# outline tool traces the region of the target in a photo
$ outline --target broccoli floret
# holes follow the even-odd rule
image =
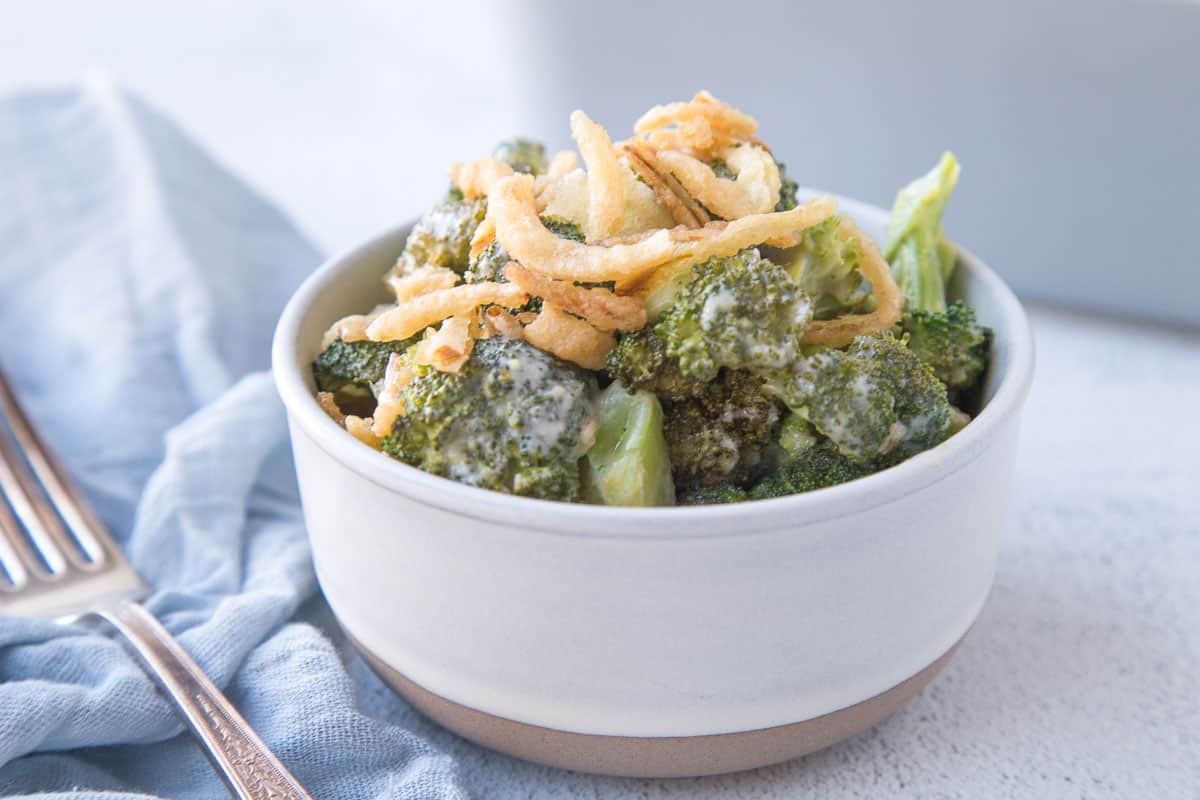
[[[770,257],[784,265],[803,292],[813,300],[813,318],[825,320],[856,312],[869,294],[868,289],[857,269],[863,253],[857,239],[844,235],[839,218],[835,216],[804,231],[800,245],[783,251],[772,251]]]
[[[520,138],[515,138],[499,143],[493,151],[493,157],[508,164],[517,172],[535,175],[542,175],[548,167],[545,145],[535,140]]]
[[[799,183],[787,176],[785,164],[776,161],[781,183],[779,199],[774,211],[786,211],[797,207],[798,203],[797,194]],[[731,169],[726,161],[718,158],[709,163],[715,177],[731,180],[736,180],[737,174]]]
[[[776,471],[753,487],[749,493],[751,499],[762,499],[800,493],[835,485],[860,477],[873,471],[871,467],[855,463],[841,453],[833,442],[817,434],[810,424],[797,414],[790,414],[781,425],[779,444],[785,455]]]
[[[630,392],[619,383],[613,383],[600,394],[601,421],[595,444],[588,452],[585,461],[585,470],[590,498],[596,502],[616,506],[653,506],[674,505],[675,496],[667,445],[663,433],[663,411],[655,395],[645,391]]]
[[[906,312],[902,319],[902,328],[908,337],[908,346],[919,358],[933,369],[935,375],[952,391],[962,391],[974,385],[986,368],[989,352],[991,330],[976,323],[975,310],[961,301],[956,301],[940,312],[919,310]]]
[[[787,175],[785,165],[781,162],[776,161],[781,181],[780,198],[775,208],[776,211],[787,211],[796,208],[799,204],[797,199],[798,183]]]
[[[704,486],[723,484],[746,485],[773,468],[776,430],[781,417],[780,408],[776,400],[764,393],[762,380],[746,372],[727,369],[698,396],[664,404],[664,433],[669,447],[672,472],[676,487],[682,491]]]
[[[717,158],[713,160],[710,165],[715,176],[722,179],[732,180],[736,180],[737,175],[729,166],[725,160]]]
[[[764,499],[802,493],[841,484],[868,474],[873,470],[856,463],[844,456],[830,440],[823,439],[798,458],[787,461],[774,473],[753,487],[748,493],[750,499]]]
[[[486,199],[479,198],[474,200],[458,200],[448,199],[434,206],[419,220],[408,235],[403,253],[395,268],[401,274],[424,265],[442,266],[462,274],[468,267],[470,243],[476,229],[486,213]]]
[[[946,388],[923,362],[890,333],[856,337],[847,350],[822,350],[797,360],[790,369],[778,371],[768,382],[769,388],[795,412],[809,421],[820,433],[833,441],[843,455],[860,464],[891,464],[939,443],[951,432],[951,413]]]
[[[546,499],[577,500],[580,494],[580,459],[593,443],[597,426],[596,381],[592,374],[521,341],[495,337],[476,342],[471,357],[458,373],[443,373],[431,367],[410,364],[414,377],[400,390],[405,410],[381,445],[385,453],[426,471],[473,486]]]
[[[559,237],[569,239],[581,243],[585,241],[585,234],[579,225],[564,217],[545,215],[540,218],[544,226]]]
[[[811,318],[811,303],[785,269],[762,257],[757,249],[751,248],[729,257],[711,259],[693,268],[692,280],[680,288],[673,301],[654,325],[652,331],[666,343],[666,354],[678,359],[683,374],[712,381],[720,368],[763,370],[782,368],[797,358],[804,330]]]
[[[653,325],[635,332],[622,335],[608,357],[607,370],[613,379],[633,389],[651,391],[664,402],[691,398],[704,392],[708,382],[700,377],[685,375],[680,367],[678,359],[668,355],[665,340],[654,332]]]
[[[471,258],[463,277],[465,282],[472,283],[487,281],[507,282],[507,278],[503,275],[503,269],[511,258],[498,240],[494,239],[479,254]],[[574,223],[564,218],[549,216],[542,216],[541,221],[551,231],[561,237],[583,242],[585,238],[582,230]]]
[[[777,438],[777,443],[781,452],[781,459],[785,460],[796,457],[810,449],[820,439],[819,435],[809,422],[799,415],[789,411],[784,417],[779,427]]]
[[[507,278],[503,274],[503,270],[510,260],[507,252],[498,240],[494,240],[474,257],[470,259],[468,268],[463,274],[463,280],[467,283],[490,282],[507,282]]]
[[[991,335],[990,330],[976,322],[974,310],[963,302],[947,303],[946,286],[956,265],[956,251],[942,230],[941,217],[959,176],[959,166],[952,154],[946,152],[934,170],[905,187],[898,194],[888,225],[891,242],[887,251],[895,279],[905,294],[906,306],[900,329],[908,335],[910,349],[933,369],[938,378],[955,392],[965,391],[975,384],[986,367]]]
[[[890,263],[894,279],[905,297],[909,310],[944,311],[946,307],[945,283],[954,268],[953,248],[946,246],[940,222],[946,205],[957,181],[961,169],[953,155],[947,151],[933,170],[900,190],[894,203],[887,227],[890,243],[884,255]]]
[[[821,438],[802,454],[785,462],[773,473],[749,489],[730,484],[702,487],[687,492],[680,497],[680,505],[720,504],[781,497],[815,490],[847,482],[870,473],[872,469],[852,462],[839,452],[831,441]]]
[[[365,396],[374,394],[385,374],[390,357],[394,353],[403,353],[418,340],[418,336],[406,340],[381,342],[365,340],[347,342],[339,338],[330,343],[319,355],[313,365],[314,376],[319,391],[332,392],[350,392]]]
[[[692,490],[680,495],[678,499],[678,505],[709,505],[742,502],[751,499],[750,494],[747,490],[740,487],[726,484],[722,485],[703,487]]]

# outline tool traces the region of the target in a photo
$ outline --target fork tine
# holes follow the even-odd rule
[[[34,479],[5,435],[0,430],[0,495],[7,499],[20,524],[28,534],[28,540],[44,562],[44,568],[39,569],[38,563],[27,564],[36,572],[44,573],[41,577],[52,577],[63,573],[68,566],[62,540],[66,535],[59,522],[37,490]],[[21,549],[17,539],[14,543]]]
[[[166,629],[136,601],[150,590],[116,548],[114,542],[26,418],[0,370],[0,560],[10,580],[0,582],[0,612],[73,621],[81,615],[98,615],[116,627],[133,645],[147,671],[153,675],[202,745],[234,795],[245,800],[269,797],[281,800],[312,800],[308,794]],[[73,564],[82,561],[80,548],[89,542],[94,546],[95,560],[80,570],[63,568],[46,580],[31,580],[29,571],[37,566],[35,557],[26,559],[35,545],[50,563],[53,550],[61,547]],[[66,545],[67,534],[55,510],[79,539]],[[41,479],[45,497],[37,489],[34,473]],[[4,429],[5,419],[12,430],[15,444]],[[2,500],[6,497],[16,516]],[[24,450],[28,465],[18,451]]]
[[[4,435],[0,435],[0,487],[52,572],[57,573],[67,568],[64,560],[81,569],[88,570],[98,567],[113,550],[101,544],[100,537],[108,537],[104,527],[81,499],[62,467],[54,460],[20,407],[4,375],[0,369],[0,416],[6,420],[19,446],[28,460],[29,468]],[[70,526],[74,538],[67,532],[57,514]],[[38,491],[38,480],[46,494]]]
[[[15,517],[4,502],[0,502],[0,562],[8,578],[8,585],[0,585],[0,590],[12,591],[21,589],[29,581],[29,570],[35,565],[41,568],[41,563],[32,552]]]

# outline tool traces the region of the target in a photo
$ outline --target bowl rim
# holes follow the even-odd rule
[[[1031,385],[1034,365],[1033,337],[1027,315],[1013,292],[989,266],[968,250],[958,245],[960,269],[970,270],[992,296],[1009,332],[1009,364],[994,395],[968,426],[939,445],[891,467],[843,484],[795,495],[727,504],[640,508],[603,506],[523,497],[470,486],[422,471],[370,448],[350,436],[321,410],[306,382],[307,361],[300,358],[298,336],[317,297],[335,287],[343,271],[405,233],[411,223],[394,226],[326,260],[296,290],[278,320],[272,346],[272,370],[276,387],[287,411],[294,439],[298,427],[324,454],[380,488],[452,514],[548,534],[611,539],[711,538],[797,528],[859,513],[917,493],[963,469],[986,451],[999,429],[1018,416]],[[888,215],[883,209],[836,194],[840,211],[882,227]],[[803,196],[815,196],[818,192],[806,189]]]

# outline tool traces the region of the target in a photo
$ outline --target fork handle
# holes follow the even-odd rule
[[[124,635],[134,647],[148,673],[154,677],[197,737],[233,795],[241,800],[313,800],[272,753],[228,700],[170,634],[144,607],[134,601],[120,601],[94,611]]]

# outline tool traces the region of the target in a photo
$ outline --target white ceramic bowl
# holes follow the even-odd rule
[[[340,623],[381,675],[426,713],[467,737],[519,756],[576,769],[631,775],[697,775],[744,769],[801,755],[866,728],[904,704],[942,666],[980,612],[992,582],[999,537],[1004,528],[1021,410],[1033,374],[1033,349],[1025,313],[1006,285],[978,259],[962,250],[953,291],[973,304],[996,333],[983,410],[959,435],[897,466],[848,484],[800,495],[742,504],[631,510],[550,502],[476,489],[422,472],[365,447],[344,432],[317,407],[310,367],[324,331],[336,318],[368,308],[386,297],[380,278],[402,249],[406,225],[327,262],[300,287],[279,321],[272,368],[289,417],[301,493],[319,582]],[[868,232],[880,237],[886,214],[871,206],[841,201]]]

